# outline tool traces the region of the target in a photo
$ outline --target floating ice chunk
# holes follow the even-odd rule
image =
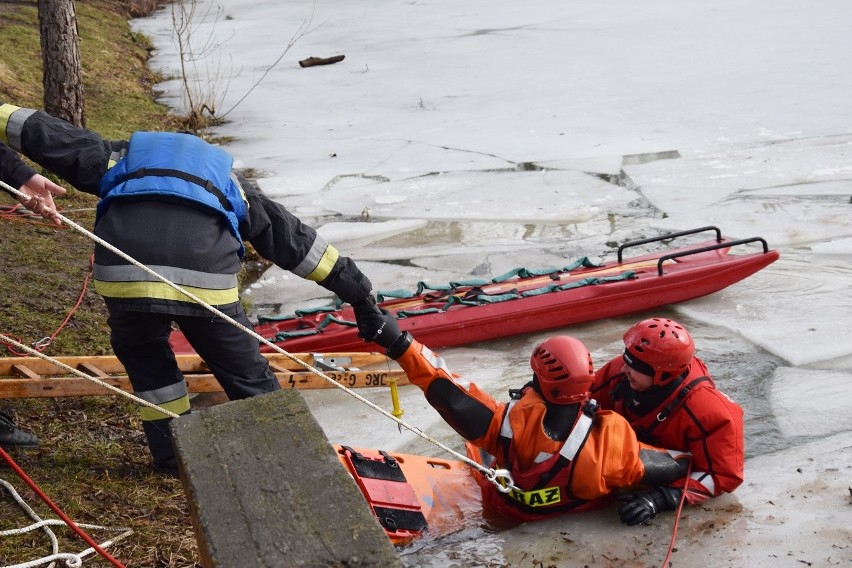
[[[781,367],[775,370],[771,391],[771,405],[779,427],[785,436],[793,438],[804,436],[818,438],[844,431],[852,430],[852,415],[849,411],[852,406],[852,373]]]

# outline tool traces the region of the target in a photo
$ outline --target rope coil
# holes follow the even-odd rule
[[[42,519],[24,500],[11,484],[0,478],[0,483],[16,502],[26,513],[35,522],[25,527],[0,531],[0,537],[24,534],[41,528],[47,535],[51,542],[51,554],[38,559],[6,566],[3,568],[31,568],[47,564],[53,566],[55,561],[64,561],[67,566],[74,568],[82,567],[82,559],[96,552],[94,548],[90,547],[76,554],[72,553],[63,553],[59,551],[59,543],[55,534],[49,527],[54,526],[67,526],[63,520],[57,519]],[[113,528],[90,524],[78,523],[76,527],[121,533],[113,538],[99,544],[101,548],[107,547],[132,534],[133,530],[126,528]]]

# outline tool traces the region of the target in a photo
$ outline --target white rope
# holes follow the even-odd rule
[[[47,556],[27,562],[4,566],[0,568],[30,568],[47,564],[51,567],[59,560],[64,561],[67,566],[74,568],[82,567],[82,559],[96,552],[93,547],[88,548],[77,554],[59,552],[59,544],[56,536],[49,526],[68,526],[65,522],[59,519],[42,519],[23,499],[10,483],[0,478],[0,482],[18,504],[35,523],[16,529],[0,531],[0,537],[24,534],[40,528],[47,534],[51,542],[52,553]],[[117,532],[122,532],[112,539],[105,541],[99,545],[103,549],[134,533],[130,528],[113,528],[90,524],[77,523],[78,527],[83,528]]]
[[[496,470],[488,468],[461,454],[383,409],[325,374],[321,371],[296,357],[262,336],[176,284],[156,272],[91,232],[57,212],[56,216],[75,230],[131,263],[224,320],[258,340],[263,344],[307,369],[337,388],[341,390],[410,431],[481,472],[504,493],[514,489],[510,473],[506,470]],[[0,186],[17,196],[28,198],[29,196],[0,181]],[[118,389],[123,396],[129,394]]]
[[[21,508],[26,512],[29,517],[35,521],[40,522],[41,518],[35,512],[20,496],[11,484],[0,478],[0,484],[2,484]],[[48,526],[44,530],[51,542],[52,547],[52,551],[54,554],[58,553],[59,548],[58,541],[54,533]],[[0,536],[3,536],[7,533],[12,531],[5,531],[0,532]]]
[[[49,362],[78,376],[94,382],[100,386],[130,399],[140,404],[148,407],[173,418],[179,418],[178,414],[163,408],[155,404],[140,398],[130,393],[83,372],[44,354],[5,335],[0,333],[0,341],[8,343],[33,355]]]

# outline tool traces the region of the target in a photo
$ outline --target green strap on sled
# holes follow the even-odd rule
[[[592,262],[588,257],[582,257],[562,268],[553,267],[538,269],[517,268],[489,280],[477,278],[449,282],[449,285],[431,285],[424,281],[418,282],[416,293],[402,289],[377,291],[377,301],[381,304],[386,298],[409,299],[420,295],[427,290],[452,293],[459,288],[468,287],[473,288],[464,297],[449,295],[445,304],[440,308],[429,308],[417,310],[399,310],[395,315],[399,319],[447,311],[453,305],[473,306],[503,302],[516,299],[609,282],[636,278],[635,271],[626,271],[618,276],[590,277],[561,285],[550,285],[519,293],[515,290],[507,293],[489,295],[484,293],[477,294],[476,287],[483,286],[493,283],[501,283],[515,277],[525,278],[569,272],[579,267],[594,268],[601,266]],[[274,341],[316,334],[332,323],[352,327],[358,326],[356,322],[341,319],[328,315],[315,329],[277,333]],[[337,311],[343,303],[337,298],[333,307],[321,307],[296,310],[295,315],[281,316],[260,316],[258,321],[265,322],[284,321],[312,314]]]
[[[516,292],[511,292],[502,294],[494,295],[482,294],[475,296],[475,304],[492,304],[521,298],[522,296]]]
[[[571,264],[567,266],[562,269],[564,271],[570,271],[582,266],[582,267],[587,268],[596,268],[602,266],[594,263],[587,257],[582,257],[578,259]]]
[[[533,270],[522,268],[516,268],[502,275],[492,278],[492,283],[501,283],[514,277],[524,278],[554,274],[561,272],[563,269],[555,267]]]
[[[319,307],[299,309],[295,311],[295,316],[299,317],[321,313],[333,312],[337,310],[338,308],[334,306],[323,306]]]
[[[636,277],[634,271],[626,271],[620,275],[604,277],[591,277],[561,285],[552,285],[525,291],[521,293],[521,297],[528,297],[577,288],[609,282],[632,279]]]
[[[321,333],[324,329],[326,327],[332,323],[348,327],[356,327],[357,323],[353,321],[341,319],[331,315],[327,315],[316,327],[312,329],[287,332],[286,331],[278,332],[275,336],[275,342],[282,341],[290,338],[310,336]]]
[[[258,323],[265,323],[285,321],[296,319],[297,316],[294,314],[286,314],[288,315],[283,315],[263,316],[265,315],[258,316]]]
[[[424,291],[429,290],[444,292],[449,292],[453,290],[452,286],[446,285],[431,285],[424,281],[419,281],[417,285],[417,290],[414,295],[421,295]]]
[[[425,308],[427,309],[415,310],[398,310],[395,314],[398,319],[404,319],[410,317],[414,317],[427,314],[438,313],[440,310],[437,308]]]
[[[377,292],[377,302],[379,303],[383,302],[386,298],[405,299],[413,298],[416,294],[410,291],[399,289],[397,290],[393,290],[383,291],[381,290]]]
[[[554,267],[539,269],[516,268],[502,275],[492,278],[492,283],[500,283],[514,277],[523,278],[556,274],[562,272],[569,272],[579,267],[592,268],[600,266],[590,261],[588,257],[582,257],[571,264],[562,268]]]

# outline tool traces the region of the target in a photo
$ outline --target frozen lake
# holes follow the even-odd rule
[[[542,0],[520,4],[416,0],[402,3],[310,1],[275,2],[199,1],[194,36],[217,46],[194,65],[201,93],[215,92],[216,109],[233,109],[213,134],[226,137],[239,165],[257,172],[262,188],[352,256],[379,290],[414,288],[419,280],[440,283],[476,276],[497,276],[513,268],[564,265],[581,256],[611,261],[620,242],[714,224],[729,238],[762,237],[782,254],[777,263],[719,293],[649,313],[608,319],[560,330],[584,340],[600,365],[621,351],[621,335],[634,321],[653,314],[671,317],[688,326],[719,387],[744,407],[746,415],[746,481],[735,493],[683,512],[675,565],[831,566],[852,563],[852,513],[848,489],[852,466],[852,105],[852,4],[845,0],[676,3],[657,0],[642,3]],[[474,523],[455,537],[404,551],[403,561],[412,566],[534,566],[539,564],[612,566],[660,564],[671,538],[672,515],[662,516],[651,527],[627,528],[608,510],[490,534]],[[340,391],[304,392],[331,442],[433,455],[435,448]],[[441,350],[450,367],[498,397],[529,380],[528,353],[549,332]],[[282,313],[329,300],[324,290],[273,267],[247,293],[256,315]],[[400,392],[406,420],[451,447],[461,448],[459,440],[412,386]],[[135,23],[158,47],[153,66],[171,75],[178,68],[169,11]],[[163,102],[183,111],[178,80],[163,83]],[[346,55],[335,65],[300,68],[299,59]],[[360,393],[390,410],[387,391]],[[279,64],[269,69],[293,37],[293,45]]]

